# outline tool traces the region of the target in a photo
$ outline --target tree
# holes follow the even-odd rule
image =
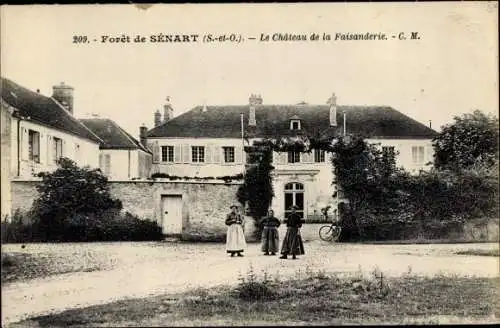
[[[37,187],[39,195],[32,207],[31,214],[38,226],[38,231],[42,232],[41,238],[45,240],[62,240],[66,238],[67,230],[73,220],[80,221],[84,218],[91,217],[102,217],[104,213],[111,211],[119,212],[122,208],[121,200],[112,199],[109,189],[107,177],[103,175],[99,169],[80,168],[71,159],[61,158],[58,162],[58,169],[51,173],[41,173],[42,181]]]
[[[243,204],[247,203],[248,207],[249,215],[253,217],[258,222],[263,216],[267,215],[267,212],[274,196],[271,171],[275,168],[271,165],[272,157],[272,149],[264,146],[255,146],[246,148],[248,159],[248,168],[245,175],[243,184],[239,188],[237,192],[238,201]],[[256,233],[260,231],[258,223]]]
[[[498,159],[498,151],[499,125],[498,118],[491,115],[487,115],[476,109],[472,114],[466,114],[454,117],[454,123],[444,126],[441,133],[433,139],[433,145],[435,152],[435,167],[439,169],[450,169],[454,171],[458,171],[480,165],[488,167],[493,166]]]

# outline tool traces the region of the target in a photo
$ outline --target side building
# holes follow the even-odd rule
[[[70,158],[80,166],[99,167],[99,146],[103,141],[73,116],[73,88],[63,83],[53,86],[53,95],[49,97],[23,87],[7,78],[1,78],[1,85],[1,173],[2,197],[1,201],[2,217],[11,214],[11,180],[31,180],[40,172],[50,172],[57,168],[57,160],[62,157]]]
[[[98,136],[102,141],[99,147],[99,166],[102,172],[112,180],[125,180],[149,178],[152,162],[152,152],[112,120],[104,118],[90,118],[88,119],[80,119],[81,122]],[[145,133],[144,128],[141,128],[141,134]]]

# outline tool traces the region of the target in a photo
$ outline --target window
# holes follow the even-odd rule
[[[424,162],[424,146],[413,146],[412,149],[412,160],[414,164],[423,164]]]
[[[299,163],[300,161],[300,152],[296,151],[289,151],[288,154],[288,163]]]
[[[235,161],[235,148],[233,147],[223,147],[224,157],[224,162],[227,163],[234,163]]]
[[[291,120],[290,127],[291,130],[300,130],[300,120]]]
[[[192,162],[194,162],[203,163],[205,160],[205,156],[204,147],[202,146],[193,146],[191,147],[192,153],[191,152],[192,158]]]
[[[53,162],[56,163],[62,156],[62,148],[63,142],[62,144],[62,139],[54,137],[52,140],[53,140],[53,148],[52,152],[53,156]]]
[[[161,158],[162,162],[174,162],[174,146],[162,146],[161,149]]]
[[[314,152],[314,161],[317,163],[324,162],[325,160],[325,151],[323,150],[315,149]]]
[[[37,131],[29,130],[29,141],[28,139],[29,145],[29,160],[33,161],[37,163],[40,163],[40,135]]]

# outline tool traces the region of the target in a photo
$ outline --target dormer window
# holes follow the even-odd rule
[[[290,130],[300,130],[301,128],[301,122],[298,116],[296,115],[294,115],[290,120]]]

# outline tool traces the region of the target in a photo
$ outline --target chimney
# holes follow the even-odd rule
[[[146,141],[147,133],[147,128],[143,123],[141,127],[140,125],[140,141],[143,146],[147,147],[147,139]]]
[[[73,114],[73,94],[74,88],[65,84],[66,83],[62,82],[58,85],[53,86],[53,93],[52,97],[57,101],[64,107],[72,114]]]
[[[168,95],[166,99],[166,103],[164,106],[164,116],[163,123],[165,123],[172,119],[173,117],[173,108],[170,103],[170,98]]]
[[[248,125],[251,126],[256,126],[256,123],[255,110],[257,106],[262,105],[263,101],[261,96],[259,95],[251,94],[249,100],[249,120]]]
[[[332,93],[332,96],[328,99],[327,104],[331,105],[330,106],[329,111],[330,115],[329,113],[330,126],[337,126],[337,101],[336,103],[337,98],[335,94],[336,93]]]
[[[154,114],[154,126],[156,127],[162,124],[161,119],[161,114],[159,110],[157,110]]]
[[[429,128],[433,129],[432,128],[432,120],[429,120]]]

